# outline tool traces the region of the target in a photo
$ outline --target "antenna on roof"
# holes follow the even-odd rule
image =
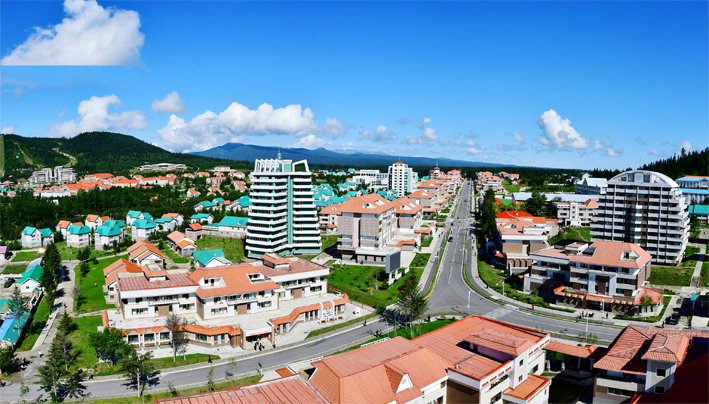
[[[277,159],[280,160],[281,160],[280,142],[280,141],[279,139],[278,144],[278,150]]]

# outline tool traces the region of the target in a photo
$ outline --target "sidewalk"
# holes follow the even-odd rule
[[[704,244],[699,245],[693,244],[700,248],[700,252],[698,258],[691,280],[690,287],[700,287],[699,282],[701,271],[702,266],[706,258],[706,245]]]

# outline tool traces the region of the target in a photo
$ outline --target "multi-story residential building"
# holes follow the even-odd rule
[[[136,240],[146,240],[153,233],[158,230],[157,224],[152,220],[142,219],[138,219],[133,221],[132,226],[132,238]]]
[[[256,159],[251,188],[249,213],[250,219],[247,228],[245,248],[248,256],[254,258],[273,252],[281,254],[308,254],[319,253],[321,249],[321,241],[316,210],[313,197],[311,174],[306,160],[296,161],[277,159]]]
[[[556,210],[557,214],[557,222],[562,226],[569,227],[590,226],[591,221],[594,211],[597,207],[597,203],[598,199],[593,198],[588,200],[585,202],[572,201],[552,202],[552,203]]]
[[[391,202],[395,205],[395,228],[402,233],[412,233],[422,225],[423,215],[423,207],[407,197],[402,197]]]
[[[49,168],[44,168],[39,171],[34,171],[28,180],[31,186],[39,186],[55,184],[74,183],[78,182],[78,175],[75,173],[73,168],[69,168],[62,166],[58,166],[53,169]]]
[[[338,219],[338,229],[341,234],[338,247],[344,259],[356,259],[360,255],[365,255],[369,252],[385,247],[389,241],[393,238],[396,225],[396,205],[376,194],[370,194],[359,197],[352,197],[337,207],[341,213]],[[384,257],[374,257],[374,259],[380,258]]]
[[[91,245],[92,240],[91,233],[91,229],[87,226],[73,224],[68,227],[67,232],[68,234],[66,238],[68,247],[79,248],[84,248]]]
[[[358,185],[364,185],[368,186],[370,190],[375,191],[381,189],[388,189],[389,179],[389,173],[382,173],[376,169],[363,169],[358,172],[352,178],[354,182]]]
[[[698,188],[709,189],[709,176],[698,176],[688,175],[675,180],[680,187],[685,188]]]
[[[158,163],[156,164],[150,164],[144,165],[137,167],[137,171],[162,171],[183,170],[187,169],[185,164]]]
[[[255,341],[274,342],[276,335],[289,332],[300,322],[318,321],[326,323],[344,316],[344,306],[348,300],[347,295],[335,295],[327,292],[327,281],[323,278],[329,274],[329,268],[297,257],[284,258],[276,254],[263,255],[261,261],[211,268],[199,268],[188,274],[181,270],[164,270],[143,265],[139,272],[132,266],[124,262],[115,264],[116,268],[126,267],[125,271],[116,271],[117,282],[115,289],[120,306],[119,310],[106,311],[104,315],[104,325],[123,329],[126,333],[128,343],[140,347],[153,347],[156,342],[169,341],[169,335],[161,335],[163,331],[158,324],[169,314],[179,314],[195,322],[188,329],[188,340],[199,344],[212,345],[230,344],[244,348]],[[257,320],[246,321],[246,316],[259,316]],[[108,283],[110,274],[105,274]],[[148,329],[143,324],[152,324]]]
[[[651,274],[650,255],[639,246],[632,243],[605,241],[597,241],[590,245],[583,243],[573,243],[563,247],[553,247],[534,252],[530,256],[533,263],[529,275],[525,277],[525,290],[536,290],[560,304],[587,309],[601,310],[624,315],[653,315],[662,308],[662,289],[641,287]],[[644,305],[641,301],[645,295],[651,297],[654,305]]]
[[[497,226],[492,238],[497,253],[495,253],[495,262],[499,265],[503,266],[510,272],[520,272],[526,270],[532,264],[531,253],[549,247],[548,239],[558,234],[558,227],[555,219],[548,219],[543,217],[523,216],[510,218],[508,212],[501,212],[496,219]]]
[[[102,225],[97,228],[95,234],[95,249],[99,251],[109,250],[112,246],[114,241],[117,243],[120,243],[125,235],[121,228],[116,226],[112,226]]]
[[[54,235],[50,228],[38,229],[33,227],[27,226],[22,232],[21,241],[23,248],[29,248],[46,246],[54,242]]]
[[[233,402],[232,397],[248,397],[252,401],[266,404],[307,402],[328,404],[361,403],[373,404],[416,403],[452,404],[457,403],[478,404],[503,403],[526,404],[547,404],[552,379],[542,376],[545,366],[545,349],[550,343],[550,334],[472,315],[411,340],[400,337],[367,345],[358,349],[306,363],[293,364],[283,369],[279,369],[279,373],[289,375],[277,380],[244,387],[197,395],[156,400],[161,404],[179,404],[182,400],[196,403]]]
[[[389,189],[394,190],[399,198],[407,195],[413,191],[414,183],[413,169],[406,164],[400,161],[398,161],[388,168],[388,181]]]
[[[603,178],[597,178],[583,176],[585,177],[575,182],[575,194],[592,195],[600,195],[605,194],[607,186],[607,179]]]
[[[598,207],[592,220],[592,240],[624,241],[637,244],[650,254],[654,263],[663,264],[674,264],[680,262],[684,255],[684,251],[688,241],[689,225],[689,218],[686,201],[676,182],[663,174],[650,171],[634,170],[619,174],[608,181],[606,195],[599,195]]]
[[[333,205],[329,205],[322,208],[318,214],[319,216],[319,226],[321,230],[331,232],[337,231],[338,227],[338,219],[341,214],[339,209],[339,205]]]
[[[709,201],[709,189],[691,188],[680,188],[680,189],[685,200],[688,205],[697,204],[703,204]]]
[[[600,358],[596,360],[593,367],[599,374],[594,379],[594,402],[671,403],[706,403],[709,396],[707,365],[709,332],[676,330],[642,327],[632,325],[624,329]]]
[[[127,249],[129,256],[129,261],[140,266],[146,266],[152,271],[161,271],[165,266],[166,257],[155,245],[141,240],[135,243]]]

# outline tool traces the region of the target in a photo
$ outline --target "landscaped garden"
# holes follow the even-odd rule
[[[662,311],[658,315],[650,317],[642,317],[620,316],[615,316],[615,320],[630,320],[644,322],[653,323],[662,320],[666,311],[671,300],[671,296],[663,296],[663,307]]]
[[[409,266],[409,267],[414,268],[424,268],[428,262],[430,258],[431,254],[429,253],[417,253]]]
[[[421,275],[422,270],[410,270],[408,274],[403,276],[390,286],[387,285],[388,276],[384,267],[351,265],[334,265],[331,269],[330,274],[326,278],[328,281],[328,285],[340,290],[348,294],[350,299],[373,307],[378,306],[387,306],[396,302],[398,297],[398,287],[402,285],[406,277],[415,276],[419,279]]]
[[[650,277],[648,278],[649,282],[653,285],[682,286],[690,286],[691,278],[693,273],[694,267],[670,267],[652,266]]]
[[[341,236],[337,235],[329,235],[322,237],[322,246],[321,250],[324,251],[336,245],[337,243],[337,239]]]
[[[12,262],[20,262],[31,261],[37,258],[39,258],[43,256],[43,254],[38,252],[35,250],[31,251],[21,251],[16,254],[12,260]]]
[[[62,261],[71,260],[78,260],[77,255],[81,249],[78,248],[68,247],[65,241],[55,244],[60,254]],[[91,254],[89,258],[99,258],[116,254],[112,250],[106,251],[98,251],[92,246],[89,247]]]
[[[18,274],[22,273],[27,269],[27,265],[25,264],[21,264],[17,265],[9,265],[5,267],[2,271],[3,274]]]
[[[549,239],[549,243],[552,245],[558,244],[561,240],[571,240],[584,242],[589,243],[591,242],[591,227],[572,227],[561,231],[555,236]]]
[[[49,314],[49,309],[45,301],[46,295],[39,303],[28,329],[27,330],[20,346],[17,350],[20,351],[28,351],[32,349],[42,331],[48,320]]]
[[[698,286],[703,287],[709,287],[709,262],[704,262],[702,265]]]
[[[244,245],[244,240],[233,238],[225,238],[209,236],[205,236],[196,241],[196,244],[200,250],[218,249],[222,249],[226,258],[234,263],[238,263],[243,262],[245,256]]]
[[[105,294],[102,287],[105,283],[105,278],[102,270],[121,258],[128,259],[128,255],[126,254],[117,257],[107,258],[97,260],[97,265],[91,262],[87,262],[89,269],[86,276],[82,277],[79,266],[75,267],[75,284],[82,286],[78,298],[75,298],[75,311],[78,313],[89,313],[116,307],[105,302]]]
[[[188,263],[189,261],[186,257],[182,257],[180,256],[171,249],[169,248],[165,248],[167,249],[160,250],[176,264],[181,264]]]
[[[384,334],[380,337],[373,338],[361,344],[357,345],[336,353],[337,354],[353,350],[358,348],[365,344],[371,343],[386,338],[394,338],[398,336],[408,339],[430,332],[443,327],[456,321],[455,319],[447,319],[443,320],[437,320],[429,322],[423,322],[419,325],[415,325],[416,329],[416,333],[412,337],[411,329],[408,327],[397,328],[396,331],[390,329],[389,332]]]

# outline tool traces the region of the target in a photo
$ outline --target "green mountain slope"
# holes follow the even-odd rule
[[[54,150],[59,144],[58,139],[46,138],[27,138],[16,135],[8,134],[2,136],[3,140],[3,156],[4,170],[7,175],[21,175],[27,173],[28,177],[32,171],[45,167],[51,167],[69,164],[70,159]]]

